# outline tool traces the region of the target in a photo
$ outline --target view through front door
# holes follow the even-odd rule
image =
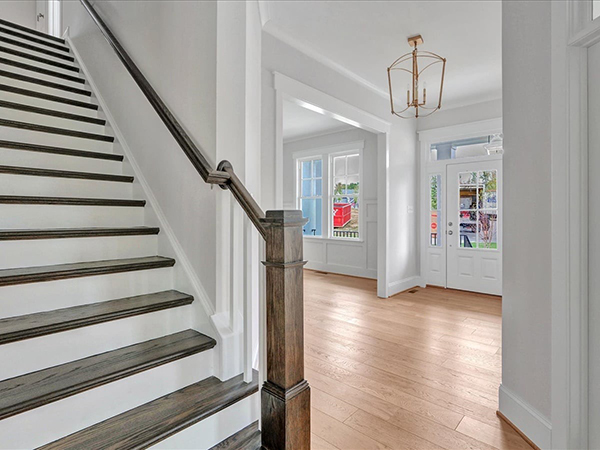
[[[501,199],[502,164],[500,160],[460,164],[451,164],[447,166],[447,204],[446,225],[447,287],[498,295],[502,292]]]

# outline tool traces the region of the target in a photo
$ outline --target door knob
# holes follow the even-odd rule
[[[453,235],[453,231],[451,229],[449,232],[448,230],[448,235]]]
[[[450,222],[449,221],[448,226],[452,226],[453,224],[454,223]]]
[[[37,20],[39,23],[40,19],[42,19],[44,18],[44,14],[43,13],[39,13],[37,16]]]

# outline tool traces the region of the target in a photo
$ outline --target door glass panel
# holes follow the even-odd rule
[[[482,211],[478,213],[479,217],[478,226],[478,236],[479,248],[490,249],[497,249],[497,229],[498,219],[496,211]]]
[[[593,20],[599,17],[600,17],[600,0],[593,0],[592,5],[592,18]]]
[[[442,241],[440,233],[441,207],[442,209],[441,198],[441,175],[432,175],[430,178],[430,235],[429,244],[433,247],[439,247],[442,245]]]
[[[459,231],[458,235],[459,247],[477,249],[498,249],[498,203],[497,170],[488,170],[490,171],[464,172],[458,174],[459,182]]]

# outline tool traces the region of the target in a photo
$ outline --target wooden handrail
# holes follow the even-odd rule
[[[218,165],[222,169],[213,170],[209,162],[198,148],[137,66],[115,36],[94,9],[88,0],[79,0],[83,5],[134,80],[155,110],[165,125],[200,175],[205,182],[218,185],[225,189],[229,189],[242,208],[246,213],[263,238],[266,238],[266,230],[259,220],[266,216],[245,186],[235,174],[233,167],[229,162],[224,161]]]
[[[310,388],[304,377],[303,288],[303,241],[302,228],[306,222],[301,211],[269,211],[265,214],[241,181],[228,161],[222,161],[215,170],[185,131],[113,34],[96,12],[88,0],[80,0],[122,62],[182,149],[205,182],[229,190],[266,242],[266,332],[267,374],[261,393],[261,414],[262,420],[261,441],[263,450],[309,450],[311,438],[310,429]]]

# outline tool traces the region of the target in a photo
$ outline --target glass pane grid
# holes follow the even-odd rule
[[[459,173],[459,247],[464,248],[470,248],[494,250],[498,248],[498,214],[497,191],[497,170],[469,172]]]
[[[332,230],[332,236],[336,238],[349,239],[359,239],[359,219],[360,209],[358,200],[360,183],[359,175],[360,167],[360,158],[359,154],[352,154],[333,157],[333,166],[332,195],[331,202],[333,227]]]

